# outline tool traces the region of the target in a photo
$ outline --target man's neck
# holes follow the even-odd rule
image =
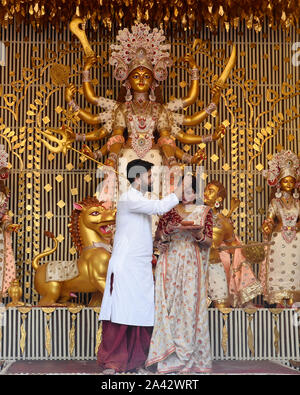
[[[140,192],[141,192],[141,186],[142,185],[133,183],[132,185],[131,183],[131,187],[136,190]]]

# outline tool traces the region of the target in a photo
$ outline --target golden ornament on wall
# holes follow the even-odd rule
[[[54,63],[51,68],[50,71],[51,80],[54,85],[59,86],[64,86],[68,84],[68,82],[70,74],[70,67],[62,64]]]

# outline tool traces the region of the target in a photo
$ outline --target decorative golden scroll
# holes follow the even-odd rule
[[[46,319],[45,338],[45,347],[49,356],[51,355],[51,349],[52,351],[51,344],[51,334],[49,326],[51,317],[51,315],[55,310],[55,308],[42,308],[42,310],[46,315]]]
[[[279,314],[282,313],[283,309],[278,308],[278,309],[275,308],[273,309],[274,308],[270,309],[269,310],[273,316],[274,320],[274,341],[274,346],[276,354],[280,353],[279,352],[279,333],[278,326]]]
[[[71,317],[72,319],[72,324],[71,328],[69,332],[69,355],[72,356],[74,352],[75,346],[75,322],[77,317],[77,313],[78,313],[82,310],[84,306],[77,306],[75,307],[69,307],[68,310],[72,315]]]
[[[248,318],[248,325],[247,332],[248,342],[248,346],[253,356],[255,353],[254,344],[253,331],[252,333],[251,323],[253,319],[253,316],[257,311],[259,309],[255,308],[248,308],[250,309],[245,308],[244,311],[247,314]]]
[[[102,320],[99,325],[99,326],[96,337],[95,355],[97,355],[98,351],[102,338]],[[99,316],[100,312],[100,307],[97,307],[93,308],[94,312]]]
[[[95,355],[97,355],[98,351],[99,348],[102,340],[102,322],[101,320],[97,333],[96,338]]]
[[[26,335],[27,337],[25,326],[25,322],[27,318],[27,314],[31,311],[31,307],[19,307],[18,310],[21,314],[22,322],[20,329],[20,347],[22,354],[24,353],[26,340]]]
[[[223,315],[224,325],[222,331],[222,348],[225,355],[227,353],[228,339],[228,331],[227,326],[228,316],[229,314],[232,310],[232,308],[218,308],[218,309]]]
[[[30,24],[39,31],[43,29],[49,24],[58,31],[62,30],[64,25],[75,16],[80,16],[91,21],[92,29],[102,31],[107,30],[111,31],[114,26],[119,27],[133,25],[135,21],[163,26],[174,33],[193,28],[196,22],[199,27],[203,26],[208,27],[210,31],[217,32],[219,28],[227,30],[239,28],[242,21],[248,29],[254,29],[256,33],[261,33],[264,20],[274,29],[289,29],[291,25],[297,26],[300,9],[298,0],[280,1],[270,0],[263,2],[258,2],[254,0],[246,0],[242,1],[232,0],[213,1],[209,0],[180,2],[178,0],[160,1],[141,0],[129,1],[112,0],[108,2],[104,1],[78,0],[54,0],[47,2],[43,0],[25,1],[2,0],[0,7],[0,24],[6,27],[13,22]]]

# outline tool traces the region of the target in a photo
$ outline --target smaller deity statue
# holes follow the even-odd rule
[[[4,182],[9,177],[8,162],[8,154],[5,150],[3,145],[0,145],[0,296],[4,298],[7,296],[7,291],[12,282],[16,277],[16,271],[13,251],[12,248],[11,232],[19,230],[20,226],[12,223],[11,218],[8,214],[8,203],[10,196],[9,191]]]
[[[227,195],[225,188],[220,182],[214,180],[207,185],[204,192],[204,200],[205,204],[211,207],[213,212],[213,240],[210,252],[208,275],[208,296],[214,303],[215,307],[224,307],[230,305],[234,307],[241,307],[247,305],[257,296],[262,293],[262,287],[253,272],[250,265],[246,260],[242,253],[241,244],[236,234],[230,217],[232,213],[239,205],[239,201],[236,198],[231,201],[232,207],[227,217],[221,213],[223,206],[223,202]]]
[[[260,268],[260,278],[264,288],[264,299],[270,304],[278,304],[280,307],[285,306],[285,300],[288,306],[292,306],[294,302],[300,300],[300,204],[299,197],[300,161],[296,154],[289,150],[277,153],[269,163],[269,169],[263,174],[267,179],[268,185],[276,188],[275,196],[271,201],[268,208],[267,217],[262,225],[262,230],[265,238],[270,239],[273,244],[267,248],[267,256]]]

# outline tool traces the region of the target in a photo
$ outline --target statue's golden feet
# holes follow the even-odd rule
[[[66,307],[75,307],[82,306],[82,304],[78,302],[79,303],[73,302],[68,302],[70,301],[64,303],[65,308]]]
[[[21,302],[11,302],[5,305],[7,307],[20,307],[25,305],[25,303],[20,301]]]
[[[216,303],[215,302],[214,307],[219,309],[220,308],[224,308],[228,307],[227,304],[228,303]]]

